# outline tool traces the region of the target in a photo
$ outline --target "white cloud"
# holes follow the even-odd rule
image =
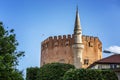
[[[109,48],[105,49],[105,50],[115,53],[120,54],[120,46],[110,46]]]

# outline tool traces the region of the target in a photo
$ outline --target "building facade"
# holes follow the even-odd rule
[[[95,62],[88,67],[90,69],[110,69],[114,71],[115,71],[116,74],[118,78],[118,80],[120,80],[120,54],[115,54],[110,56],[109,56],[105,58],[99,60]]]
[[[60,35],[52,37],[49,37],[41,43],[41,66],[47,63],[58,62],[63,63],[67,63],[75,65],[76,68],[86,68],[91,64],[96,61],[101,59],[102,57],[102,44],[98,37],[88,36],[82,35],[82,31],[80,21],[78,10],[77,8],[76,15],[74,30],[74,33],[71,35],[64,35],[62,36]]]
[[[99,60],[90,65],[88,68],[95,69],[119,69],[120,71],[120,54],[116,54],[109,56],[105,58]]]

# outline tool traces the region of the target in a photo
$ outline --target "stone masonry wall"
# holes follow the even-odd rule
[[[73,64],[73,54],[72,47],[74,40],[74,36],[72,35],[65,35],[61,36],[58,36],[50,37],[42,42],[41,45],[41,66],[47,63],[58,62],[62,63],[66,63]],[[85,68],[89,66],[91,64],[97,60],[101,59],[102,57],[102,44],[98,38],[96,37],[88,36],[84,36],[83,34],[82,38],[84,46],[83,54],[82,67]]]

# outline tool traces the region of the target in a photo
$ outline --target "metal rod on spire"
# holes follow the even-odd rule
[[[76,10],[77,14],[78,12],[78,4],[76,7],[77,12]]]

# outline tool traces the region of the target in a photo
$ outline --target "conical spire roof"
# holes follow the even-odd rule
[[[76,15],[75,23],[74,32],[75,32],[79,30],[81,30],[80,18],[79,15],[78,8],[77,6]]]

